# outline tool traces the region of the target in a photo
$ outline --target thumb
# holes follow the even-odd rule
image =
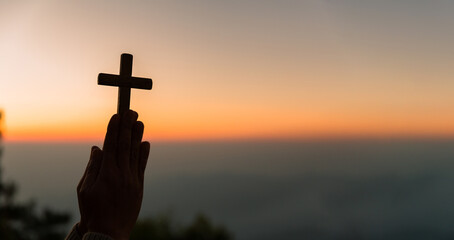
[[[82,187],[88,187],[94,184],[96,180],[99,173],[99,171],[101,167],[103,157],[103,153],[101,149],[97,147],[93,147],[91,156],[90,163],[87,167],[85,179],[83,183],[82,182]]]
[[[99,147],[95,146],[92,146],[90,153],[89,161],[88,162],[85,170],[84,173],[77,186],[77,191],[79,191],[82,186],[87,174],[87,172],[89,168],[92,163],[93,155],[95,149]]]

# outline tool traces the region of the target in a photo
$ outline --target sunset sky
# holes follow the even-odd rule
[[[97,85],[98,72],[118,74],[121,52],[134,54],[133,76],[153,78],[154,85],[152,91],[132,90],[131,108],[137,111],[145,126],[146,138],[152,140],[295,139],[345,137],[454,137],[454,2],[447,1],[171,1],[50,1],[0,1],[0,107],[5,113],[4,125],[6,141],[47,141],[98,140],[103,137],[109,117],[116,112],[117,88]]]

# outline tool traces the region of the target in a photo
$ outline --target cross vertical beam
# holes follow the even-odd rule
[[[130,102],[131,88],[129,87],[122,87],[120,86],[118,90],[118,107],[117,111],[120,116],[124,113],[129,110],[130,106]],[[121,56],[120,69],[120,73],[119,71],[120,78],[130,78],[132,75],[132,69],[133,57],[131,54],[123,53]]]

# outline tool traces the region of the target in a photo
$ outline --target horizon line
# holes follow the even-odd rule
[[[203,137],[161,138],[144,138],[143,141],[147,141],[151,143],[156,142],[176,143],[195,142],[295,142],[332,141],[394,141],[417,140],[428,141],[435,140],[454,140],[454,134],[447,134],[443,135],[437,134],[401,134],[377,135],[369,134],[359,135],[352,134],[348,135],[331,135],[309,136],[299,136],[287,137],[283,136],[279,137],[260,137],[256,136],[244,137]],[[103,143],[104,139],[99,137],[77,138],[73,138],[69,137],[65,138],[61,137],[51,138],[38,138],[8,139],[9,138],[4,136],[0,141],[4,143],[92,143],[96,142]]]

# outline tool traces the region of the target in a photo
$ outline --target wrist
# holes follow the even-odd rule
[[[87,233],[88,230],[85,224],[83,224],[80,222],[76,224],[76,231],[80,234],[78,235],[82,236],[86,233]]]
[[[107,235],[100,233],[92,232],[88,232],[83,236],[82,240],[117,240]]]

